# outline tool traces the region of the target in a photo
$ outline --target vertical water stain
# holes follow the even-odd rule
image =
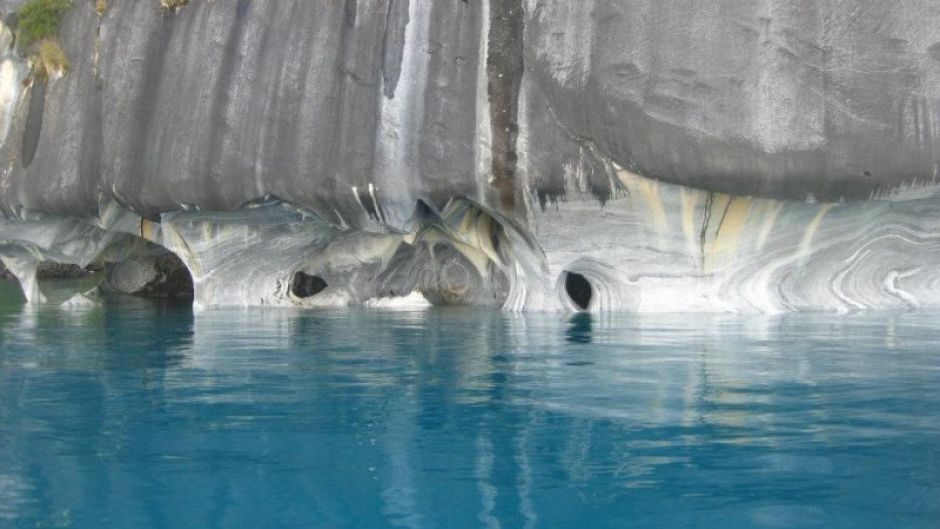
[[[134,116],[132,128],[128,133],[129,166],[121,177],[126,180],[126,186],[141,187],[156,171],[156,161],[148,153],[152,135],[156,133],[159,114],[157,104],[166,69],[170,67],[167,57],[169,45],[173,36],[177,15],[165,14],[159,18],[159,24],[153,31],[149,32],[143,65],[140,84],[141,88],[139,97],[135,103]]]
[[[382,63],[383,89],[384,95],[389,99],[393,98],[400,78],[404,50],[406,29],[409,22],[409,0],[390,0],[386,17],[386,24],[383,45],[383,59]]]
[[[488,54],[486,61],[492,140],[491,144],[492,166],[492,177],[491,184],[498,192],[501,206],[506,212],[515,208],[514,181],[518,157],[516,149],[518,134],[518,102],[524,66],[523,51],[524,13],[521,0],[500,0],[490,3],[489,17]]]
[[[203,173],[210,177],[205,179],[204,188],[205,196],[212,196],[214,189],[225,189],[224,181],[225,177],[222,164],[225,152],[226,133],[229,129],[228,116],[231,103],[231,96],[235,83],[235,78],[242,56],[241,52],[246,16],[249,12],[250,4],[245,0],[239,0],[235,7],[235,15],[224,41],[223,50],[218,62],[218,72],[213,90],[207,126],[208,133],[207,144]]]
[[[357,12],[357,0],[346,0],[344,8],[344,26],[348,28],[352,28],[356,26]]]
[[[46,83],[42,81],[37,81],[32,85],[31,95],[26,123],[23,138],[21,156],[24,167],[28,167],[34,159],[38,146],[42,126],[46,88]]]

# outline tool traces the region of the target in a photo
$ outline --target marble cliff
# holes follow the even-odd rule
[[[189,0],[74,0],[55,35],[70,64],[48,72],[17,41],[19,0],[0,0],[0,258],[34,303],[75,303],[93,300],[102,291],[172,295],[191,280],[195,306],[255,305],[314,306],[407,302],[483,305],[515,310],[671,311],[781,311],[932,307],[940,304],[940,4],[934,0],[686,0]],[[48,287],[62,276],[71,276],[68,290]]]

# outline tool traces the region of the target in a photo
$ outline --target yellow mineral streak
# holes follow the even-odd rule
[[[713,270],[731,261],[736,255],[739,241],[746,226],[754,201],[753,197],[740,197],[721,194],[715,194],[711,206],[709,221],[710,225],[715,226],[715,231],[713,236],[705,242],[703,266],[707,272]]]
[[[617,174],[620,181],[627,189],[631,195],[641,198],[649,209],[657,234],[662,235],[669,232],[669,224],[662,201],[659,194],[659,182],[636,174],[627,170],[617,167]]]
[[[185,239],[172,224],[163,226],[163,246],[175,254],[182,260],[189,270],[194,280],[203,277],[203,270],[197,258],[197,254],[191,249]]]
[[[142,238],[151,242],[159,243],[160,229],[160,225],[151,221],[145,219],[141,219],[140,234]]]
[[[784,205],[784,202],[775,200],[760,200],[761,204],[761,211],[759,216],[764,219],[757,241],[757,251],[762,250],[773,228],[777,218]]]
[[[502,261],[492,243],[492,234],[499,226],[490,215],[482,211],[470,209],[463,217],[458,227],[458,236],[466,243],[470,246],[477,249],[498,265],[503,266]]]
[[[811,252],[813,239],[822,221],[826,215],[837,204],[831,203],[821,205],[819,210],[815,217],[807,226],[805,230],[799,246],[798,256],[802,260],[807,258]]]

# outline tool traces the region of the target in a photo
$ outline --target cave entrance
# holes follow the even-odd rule
[[[298,298],[309,298],[323,291],[328,286],[326,282],[322,277],[308,274],[301,271],[297,271],[292,278],[290,288],[291,294]]]
[[[194,297],[194,282],[189,270],[180,258],[171,252],[160,249],[150,254],[139,255],[125,259],[114,264],[110,268],[105,287],[107,291],[131,295],[146,298],[191,301]]]
[[[149,291],[145,292],[144,296],[172,299],[191,302],[194,298],[194,282],[190,271],[181,259],[175,254],[168,252],[156,258],[156,267],[160,278],[155,285],[151,285]]]
[[[581,310],[588,310],[592,301],[593,293],[593,289],[591,284],[586,277],[581,274],[574,272],[565,272],[565,289],[566,293],[573,303]]]

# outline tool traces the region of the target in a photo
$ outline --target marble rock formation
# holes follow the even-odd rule
[[[7,281],[16,280],[15,276],[7,270],[5,266],[0,261],[0,281]]]
[[[940,3],[925,0],[779,1],[541,0],[330,0],[193,0],[171,8],[157,0],[74,1],[55,37],[71,63],[63,75],[38,75],[36,58],[16,42],[17,12],[25,0],[0,0],[0,260],[19,279],[31,303],[91,299],[101,290],[146,293],[191,291],[197,306],[239,305],[321,306],[425,302],[492,306],[515,310],[658,311],[764,311],[932,307],[940,304],[940,147]],[[43,286],[50,262],[84,270],[70,294],[52,295]]]

